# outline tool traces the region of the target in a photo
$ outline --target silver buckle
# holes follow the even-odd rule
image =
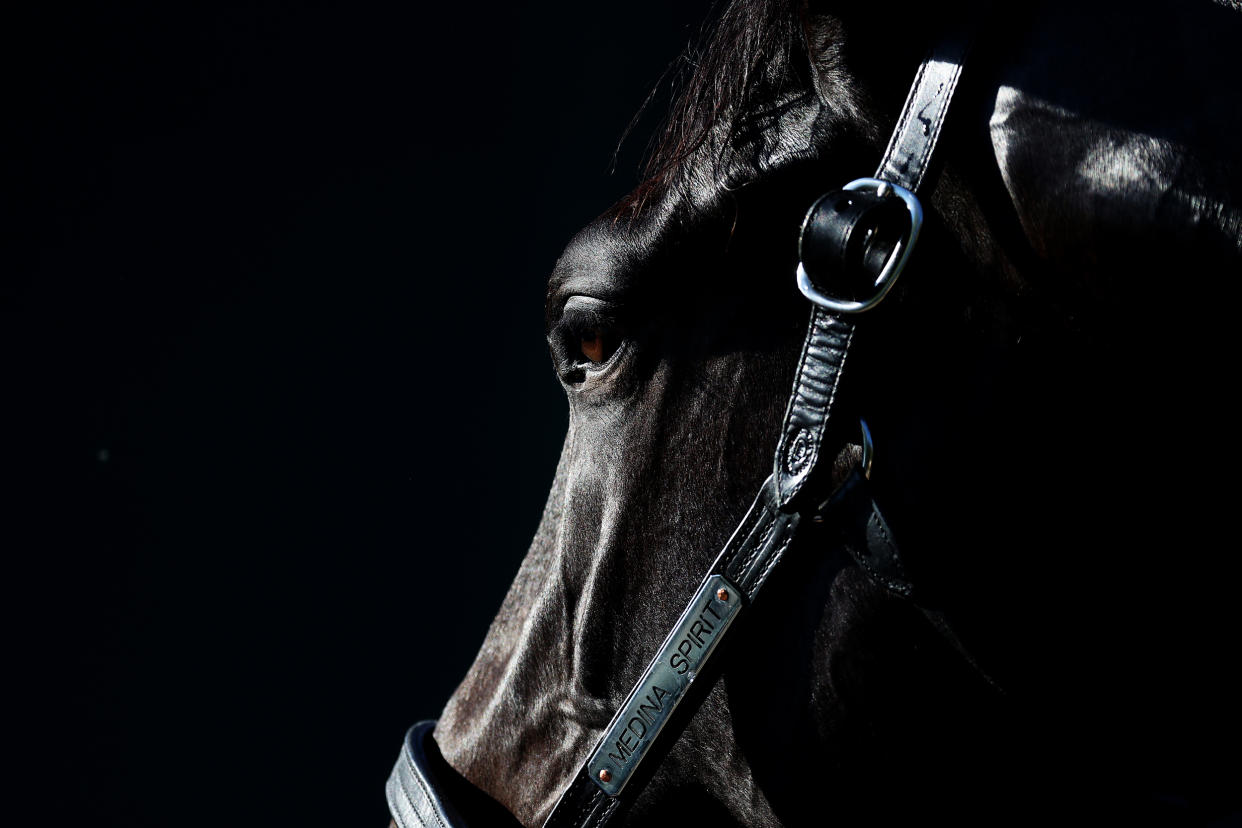
[[[917,239],[923,218],[921,203],[914,193],[899,185],[873,178],[859,178],[840,189],[853,191],[870,190],[882,198],[893,194],[903,200],[910,215],[910,229],[905,238],[898,242],[874,283],[875,293],[864,301],[839,299],[822,293],[813,285],[800,260],[797,267],[797,284],[803,295],[818,305],[832,311],[848,314],[859,313],[873,308],[882,301],[904,268]],[[805,232],[806,226],[819,202],[817,201],[807,213],[801,232]]]

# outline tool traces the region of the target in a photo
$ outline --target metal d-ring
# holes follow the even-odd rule
[[[803,295],[820,306],[839,313],[859,313],[873,308],[882,301],[904,268],[917,239],[923,219],[923,213],[920,201],[910,190],[890,182],[872,178],[860,178],[847,184],[841,189],[846,191],[873,190],[876,195],[883,197],[894,195],[904,202],[910,217],[910,228],[904,239],[898,242],[874,283],[875,293],[863,301],[838,299],[820,292],[811,281],[801,261],[797,265],[797,284]],[[801,228],[804,234],[814,213],[818,200],[808,212]]]
[[[862,454],[860,462],[861,471],[866,479],[870,479],[874,454],[874,449],[871,432],[865,420],[860,417],[859,422],[861,431],[862,443]]]
[[[859,422],[861,433],[861,458],[859,464],[859,469],[866,480],[870,480],[874,455],[874,447],[871,433],[868,425],[864,419],[860,418]],[[811,519],[815,523],[823,523],[825,519],[824,513],[832,499],[830,498],[819,505]]]

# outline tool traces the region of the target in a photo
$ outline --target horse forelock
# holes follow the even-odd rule
[[[869,81],[891,68],[900,68],[895,77],[905,77],[906,54],[912,43],[926,45],[924,26],[939,17],[980,13],[990,0],[967,0],[929,5],[908,0],[860,4],[856,7],[817,0],[734,0],[723,7],[667,71],[665,79],[676,91],[662,125],[648,148],[640,185],[614,208],[620,212],[640,209],[650,197],[668,187],[686,187],[685,173],[725,180],[737,174],[729,166],[737,153],[759,158],[774,148],[752,145],[757,140],[787,132],[770,128],[773,116],[794,103],[817,107],[816,115],[836,125],[846,124],[874,144],[886,138],[886,122],[857,73],[849,68],[863,54]],[[846,61],[850,38],[863,41]],[[620,139],[624,142],[641,115],[641,109]],[[893,19],[904,21],[904,25],[892,28]],[[806,142],[808,152],[817,144]]]
[[[756,172],[777,149],[769,143],[774,136],[790,142],[785,130],[772,129],[772,121],[800,106],[799,119],[814,121],[826,107],[835,119],[865,123],[855,88],[840,59],[842,29],[834,19],[810,13],[806,0],[737,0],[726,5],[667,72],[676,91],[662,125],[649,147],[639,186],[614,207],[618,214],[639,212],[651,198],[670,189],[681,189],[684,197],[705,181],[726,182],[733,186]],[[753,160],[747,170],[737,171],[738,160]]]

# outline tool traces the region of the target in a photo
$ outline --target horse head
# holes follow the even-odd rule
[[[1230,351],[1210,307],[1205,323],[1157,314],[1150,300],[1162,290],[1197,294],[1170,274],[1211,278],[1214,292],[1242,255],[1242,190],[1235,150],[1187,122],[1237,129],[1240,107],[1206,116],[1196,101],[1161,99],[1161,110],[1137,108],[1144,80],[1114,70],[1080,74],[1133,58],[1131,46],[1093,41],[1110,25],[1141,41],[1153,26],[1128,12],[1124,23],[1064,6],[1032,15],[1022,36],[980,43],[945,136],[917,258],[868,327],[840,394],[875,433],[874,485],[902,545],[919,600],[893,594],[826,538],[812,535],[778,572],[730,651],[729,662],[629,813],[635,821],[707,816],[743,825],[796,822],[818,809],[830,816],[989,812],[1043,784],[1084,791],[1100,755],[1136,767],[1194,729],[1157,724],[1131,739],[1135,711],[1179,695],[1178,670],[1199,669],[1198,622],[1156,623],[1142,607],[1187,611],[1190,581],[1159,566],[1160,549],[1210,544],[1210,531],[1176,517],[1203,504],[1184,492],[1154,493],[1184,404],[1215,424],[1215,392],[1190,365],[1219,371]],[[768,475],[809,311],[794,282],[801,217],[821,193],[869,172],[881,155],[915,69],[944,14],[907,6],[840,12],[796,0],[738,0],[722,12],[674,109],[642,186],[572,239],[550,277],[546,303],[547,341],[571,411],[568,431],[539,530],[472,667],[440,717],[434,737],[449,766],[528,826],[545,820]],[[1210,4],[1173,24],[1217,80],[1242,74],[1204,40],[1211,25],[1238,32],[1237,14]],[[1141,676],[1137,641],[1168,670]],[[1082,750],[1057,752],[1056,740],[1070,734]],[[845,450],[834,473],[843,477],[857,457]],[[1204,458],[1190,458],[1181,471],[1204,472]],[[1057,754],[1056,773],[1032,772]]]

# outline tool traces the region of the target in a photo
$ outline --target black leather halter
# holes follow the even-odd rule
[[[907,597],[911,590],[887,524],[868,491],[866,462],[855,468],[835,492],[829,491],[829,467],[855,435],[856,423],[843,421],[838,393],[860,314],[878,304],[898,277],[916,241],[922,214],[916,193],[923,182],[961,72],[968,39],[957,35],[938,44],[919,67],[899,121],[874,178],[855,181],[818,199],[807,214],[800,243],[799,288],[814,304],[770,477],[764,482],[752,507],[712,565],[690,602],[546,821],[545,828],[605,826],[633,798],[704,695],[707,681],[695,683],[738,617],[743,616],[801,528],[828,515],[851,530],[848,548],[864,569],[887,589]],[[425,743],[432,725],[425,722],[413,727],[387,786],[390,809],[399,828],[427,825],[454,828],[467,824],[437,789],[437,769],[427,758]]]

